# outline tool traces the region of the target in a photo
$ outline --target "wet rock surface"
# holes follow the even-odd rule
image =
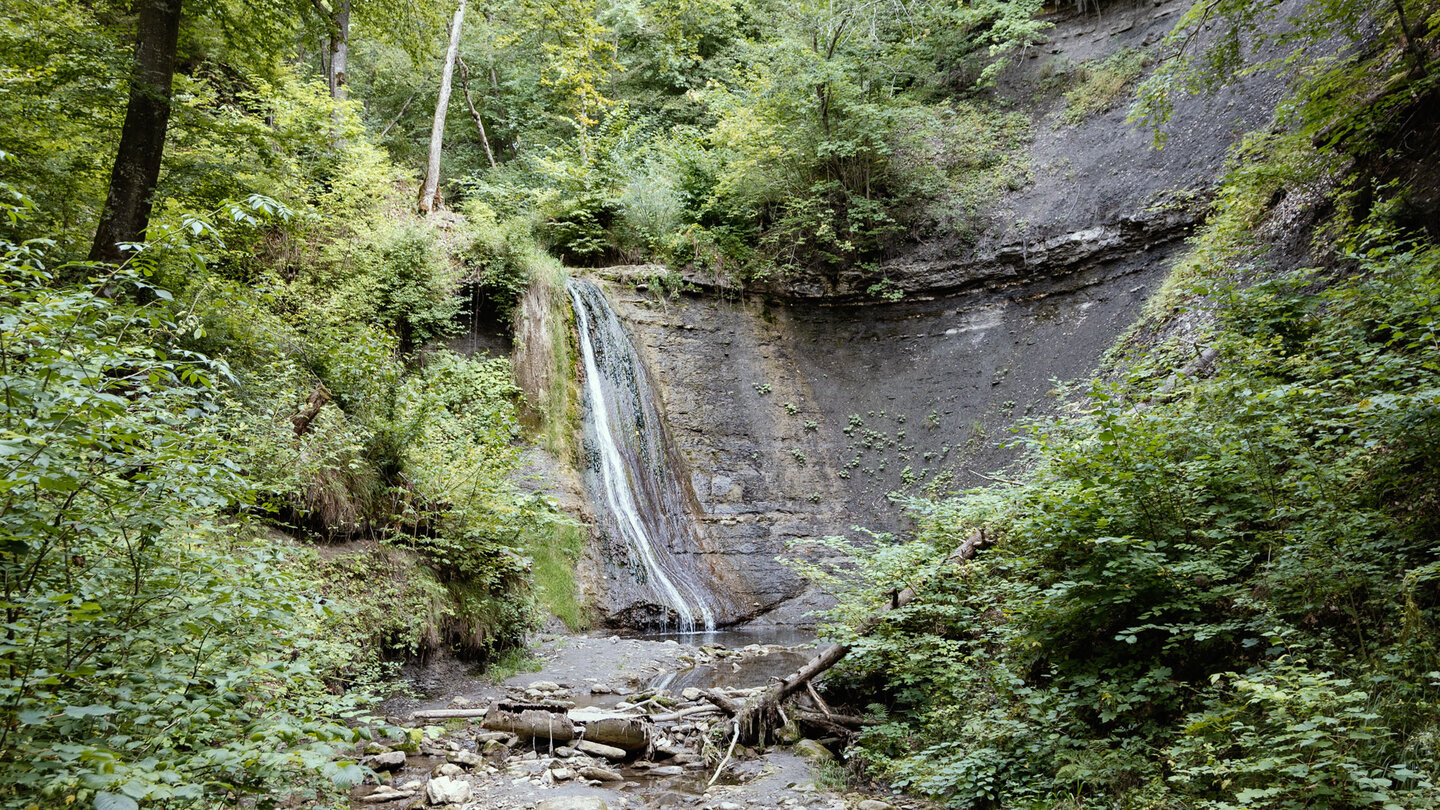
[[[425,731],[419,744],[392,751],[373,743],[368,762],[404,761],[393,773],[376,767],[376,776],[352,791],[352,806],[359,808],[455,808],[459,810],[578,810],[634,808],[845,810],[866,801],[890,804],[895,797],[829,789],[817,780],[816,762],[804,744],[761,751],[739,750],[725,762],[724,713],[702,694],[710,689],[738,701],[764,687],[769,670],[804,656],[808,650],[773,644],[693,645],[670,639],[549,636],[536,645],[541,670],[517,675],[501,683],[449,673],[426,683],[444,685],[421,701],[393,702],[385,707],[395,720]],[[490,730],[486,716],[497,705],[547,710],[584,730],[616,717],[640,718],[648,730],[647,745],[627,751],[582,739],[566,742]],[[436,719],[430,713],[453,712],[458,701],[471,716]],[[670,689],[657,685],[686,679],[697,686]]]

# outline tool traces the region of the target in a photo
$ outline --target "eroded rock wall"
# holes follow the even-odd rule
[[[893,532],[904,525],[896,497],[977,486],[1014,459],[1008,428],[1016,419],[1040,416],[1058,405],[1054,381],[1087,377],[1163,276],[1170,250],[1162,249],[1128,256],[1060,279],[880,305],[855,306],[702,296],[667,298],[612,282],[607,290],[655,376],[672,436],[700,503],[713,568],[726,572],[742,603],[758,612],[802,593],[803,583],[776,559],[798,541],[832,535],[857,535],[856,527]]]

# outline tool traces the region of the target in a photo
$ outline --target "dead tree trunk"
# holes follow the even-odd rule
[[[331,394],[324,385],[320,383],[307,398],[297,414],[291,418],[295,435],[299,437],[304,435],[310,428],[314,420],[323,408],[331,399]]]
[[[780,706],[786,698],[803,688],[812,680],[832,667],[845,657],[851,649],[848,644],[831,644],[791,675],[750,700],[736,712],[733,722],[743,743],[747,745],[762,744],[771,740],[774,731],[781,726]],[[912,586],[892,594],[891,601],[857,628],[857,635],[865,636],[879,626],[886,612],[904,607],[915,598],[916,592]],[[968,560],[981,548],[989,545],[990,540],[982,528],[973,533],[947,558],[946,563],[951,564]]]
[[[419,202],[419,212],[423,215],[429,215],[434,209],[437,202],[441,152],[445,123],[452,87],[454,68],[457,57],[466,4],[466,0],[460,0],[452,21],[448,46],[442,73],[440,90],[432,126],[426,172]]]
[[[497,702],[487,709],[482,725],[485,729],[510,733],[525,737],[543,739],[556,743],[565,743],[577,739],[578,735],[574,726],[563,707],[525,704],[510,704]]]
[[[496,161],[480,114],[473,101],[468,84],[469,73],[468,67],[462,58],[458,62],[460,69],[462,92],[468,108],[477,126],[490,165],[492,169],[496,167]]]
[[[137,35],[128,103],[105,206],[89,255],[91,261],[122,262],[124,257],[119,244],[140,241],[149,223],[155,188],[158,182],[171,107],[172,85],[182,8],[181,0],[142,0],[138,4]]]

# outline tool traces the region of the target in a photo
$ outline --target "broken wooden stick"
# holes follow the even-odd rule
[[[738,733],[747,745],[762,744],[771,740],[775,729],[783,725],[779,707],[783,701],[839,662],[847,655],[851,648],[849,644],[832,644],[809,661],[796,672],[745,703],[735,714],[733,722]],[[867,635],[879,626],[886,613],[904,607],[916,597],[913,585],[893,594],[890,602],[856,628],[857,637]],[[946,559],[946,565],[970,560],[979,549],[989,545],[990,539],[983,528],[975,531]],[[716,702],[710,691],[704,693],[707,699]]]

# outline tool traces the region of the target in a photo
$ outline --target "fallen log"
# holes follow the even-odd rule
[[[792,708],[788,712],[798,725],[818,732],[822,735],[838,736],[844,739],[853,739],[856,733],[866,725],[872,724],[862,718],[831,714],[827,715],[822,713]]]
[[[581,736],[585,740],[622,749],[631,753],[647,749],[651,745],[653,724],[650,717],[621,718],[615,717],[596,720],[585,724]]]
[[[649,715],[650,720],[654,722],[668,722],[682,719],[691,716],[717,713],[721,711],[720,707],[706,705],[689,707],[672,712],[661,714]]]
[[[728,715],[733,716],[740,712],[743,707],[741,703],[725,695],[716,689],[711,689],[707,690],[702,690],[701,694],[709,701],[721,710]]]
[[[575,740],[578,736],[575,727],[564,708],[542,705],[497,703],[493,704],[485,715],[482,726],[493,731],[501,731],[521,736],[563,743]]]
[[[731,722],[745,745],[765,744],[773,740],[775,730],[784,725],[779,706],[783,701],[844,658],[852,648],[847,644],[831,644],[794,673],[745,703]],[[916,597],[916,591],[912,586],[892,593],[890,602],[856,628],[856,636],[864,636],[876,629],[883,620],[885,613],[904,607]],[[972,533],[946,560],[946,565],[970,560],[979,549],[989,545],[990,539],[982,528]],[[715,702],[709,691],[705,696]]]

